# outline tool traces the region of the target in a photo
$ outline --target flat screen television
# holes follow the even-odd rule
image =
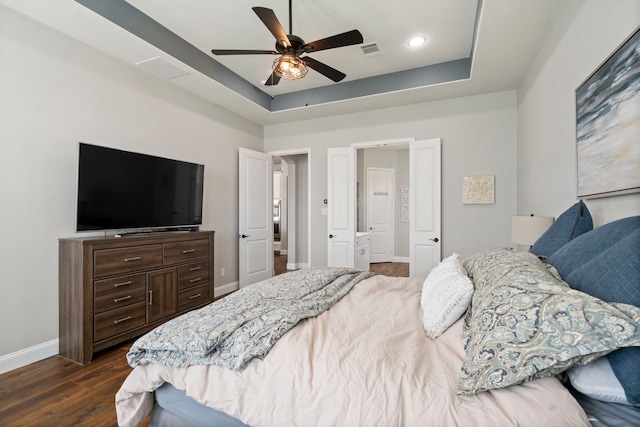
[[[78,157],[77,212],[76,231],[100,231],[104,230],[133,231],[149,231],[165,229],[195,228],[202,224],[204,165],[148,155],[83,143],[79,143]]]

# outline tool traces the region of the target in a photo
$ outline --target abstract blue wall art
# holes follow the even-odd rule
[[[577,198],[594,198],[636,192],[640,192],[640,27],[582,84],[576,89],[577,145]]]

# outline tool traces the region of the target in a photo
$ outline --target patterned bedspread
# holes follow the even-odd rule
[[[152,363],[172,367],[213,364],[235,370],[242,370],[254,358],[263,358],[279,338],[303,319],[317,316],[341,299],[358,282],[373,274],[355,269],[322,267],[283,274],[242,289],[201,309],[192,311],[167,322],[138,339],[127,354],[127,360],[132,367]]]

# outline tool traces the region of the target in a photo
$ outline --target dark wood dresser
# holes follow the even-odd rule
[[[214,260],[214,231],[197,231],[193,232],[172,232],[143,234],[120,237],[64,238],[59,240],[59,352],[61,356],[81,364],[90,363],[93,353],[145,333],[173,317],[212,302],[214,298],[213,264]]]

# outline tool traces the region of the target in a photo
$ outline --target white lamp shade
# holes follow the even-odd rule
[[[532,246],[537,240],[553,223],[554,219],[553,217],[534,216],[512,216],[512,226],[511,239],[512,243]]]

